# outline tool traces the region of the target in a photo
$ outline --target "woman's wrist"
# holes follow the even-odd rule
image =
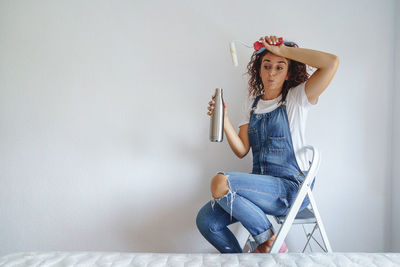
[[[283,57],[288,58],[288,51],[290,54],[290,49],[294,48],[293,47],[289,47],[284,45],[282,45],[276,50],[278,50],[277,55]]]
[[[225,115],[224,118],[224,128],[225,130],[228,124],[229,123],[230,123],[228,116],[229,115]]]

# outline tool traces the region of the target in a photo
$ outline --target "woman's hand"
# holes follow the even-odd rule
[[[266,36],[260,38],[259,41],[260,42],[264,45],[266,49],[274,54],[279,56],[283,56],[281,52],[283,47],[286,47],[282,44],[278,44],[278,37],[274,36]]]
[[[215,92],[212,96],[212,100],[209,103],[208,109],[209,111],[207,114],[211,116],[213,109],[214,111],[215,100],[214,102],[215,96]],[[224,109],[224,114],[225,118],[229,115],[227,115],[228,113],[227,104],[224,102],[223,101]]]

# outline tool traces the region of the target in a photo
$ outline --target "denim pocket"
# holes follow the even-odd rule
[[[251,147],[253,152],[259,151],[260,149],[260,144],[257,129],[255,128],[249,128],[248,131],[249,138],[250,144]]]
[[[277,154],[281,154],[285,152],[285,148],[286,138],[285,136],[276,137],[268,136],[268,150],[270,153]]]

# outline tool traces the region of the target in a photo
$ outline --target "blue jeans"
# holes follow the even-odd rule
[[[255,240],[258,245],[263,243],[273,235],[269,229],[272,229],[272,225],[265,214],[280,216],[287,213],[295,198],[299,187],[298,183],[292,180],[268,175],[244,173],[240,172],[217,172],[226,175],[230,189],[227,194],[220,198],[214,198],[202,207],[197,215],[196,222],[198,228],[200,232],[215,248],[222,253],[242,253],[242,249],[233,233],[226,226],[239,221],[248,230]],[[300,210],[304,209],[309,203],[307,196],[301,205]],[[297,181],[302,182],[303,177]],[[315,179],[311,187],[313,189]]]

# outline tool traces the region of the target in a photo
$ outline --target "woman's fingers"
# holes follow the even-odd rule
[[[268,40],[268,44],[271,45],[275,45],[276,43],[276,36],[268,36],[270,37],[266,36],[267,40]]]
[[[209,112],[207,112],[207,115],[211,115],[212,111],[213,109],[214,111],[214,107],[215,101],[214,102],[213,100],[209,102],[209,104],[208,108]],[[215,95],[216,94],[212,95],[215,96]]]
[[[272,36],[271,38],[273,45],[276,45],[278,40],[277,41],[277,37],[276,36]]]
[[[267,43],[268,45],[268,41],[269,42],[267,38],[268,38],[266,35],[265,37],[261,37],[260,40],[263,44]]]
[[[269,40],[269,43],[270,45],[274,45],[273,39],[271,35],[268,40]]]
[[[214,107],[215,101],[210,101],[209,104],[208,108],[209,112],[207,112],[207,115],[211,115],[213,110],[214,110]],[[224,109],[224,110],[226,114],[227,105],[224,101],[223,103]]]
[[[266,37],[261,37],[260,40],[261,42],[265,42],[269,45],[277,45],[277,44],[279,41],[277,36],[264,36]]]

